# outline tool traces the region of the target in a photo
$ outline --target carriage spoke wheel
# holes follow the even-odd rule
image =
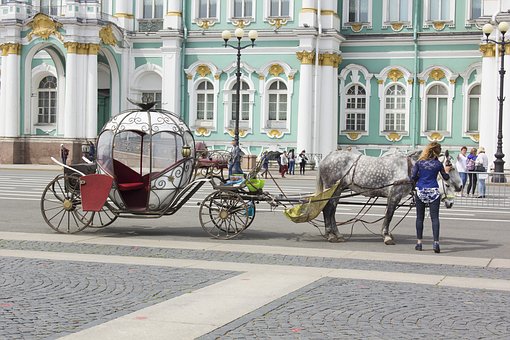
[[[211,236],[218,239],[230,239],[235,237],[249,226],[248,206],[244,200],[235,192],[228,192],[216,191],[207,196],[202,203],[199,210],[199,217],[202,228]]]
[[[103,206],[100,211],[94,213],[91,223],[87,226],[90,228],[104,228],[112,223],[118,218],[118,214],[114,213],[114,207],[107,202]],[[82,211],[82,213],[86,214],[90,217],[91,212],[86,212]]]
[[[69,234],[78,232],[86,228],[91,222],[94,216],[94,212],[85,214],[81,209],[81,197],[79,189],[79,176],[75,175],[59,175],[48,184],[44,190],[41,199],[41,212],[45,221],[51,228],[60,233],[67,233]]]

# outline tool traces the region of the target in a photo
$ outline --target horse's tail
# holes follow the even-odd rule
[[[323,188],[323,184],[320,173],[320,167],[318,171],[317,170],[316,181],[316,189],[315,193],[317,194],[322,193],[324,189]]]

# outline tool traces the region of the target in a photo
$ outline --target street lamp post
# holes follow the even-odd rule
[[[501,61],[499,73],[500,77],[500,84],[498,101],[499,103],[498,131],[497,140],[497,149],[495,154],[494,169],[495,174],[493,177],[493,182],[507,182],[503,173],[505,161],[503,159],[505,155],[502,150],[503,138],[502,128],[503,116],[504,90],[504,76],[506,72],[504,66],[505,47],[510,44],[510,41],[505,41],[505,34],[510,29],[508,22],[502,22],[498,24],[498,29],[501,33],[501,40],[488,39],[493,30],[493,26],[489,23],[484,25],[482,30],[486,37],[485,39],[486,43],[492,42],[497,46],[501,46]]]
[[[236,97],[235,118],[234,139],[235,143],[234,147],[239,147],[239,128],[240,106],[240,98],[241,76],[240,64],[241,56],[241,51],[249,46],[254,47],[255,45],[254,43],[258,36],[258,32],[254,30],[249,31],[248,36],[252,43],[241,47],[241,40],[244,35],[244,30],[241,28],[237,28],[234,33],[237,39],[237,45],[229,44],[228,42],[232,35],[230,31],[226,30],[222,32],[222,38],[224,41],[224,45],[225,47],[229,46],[237,50],[237,59],[236,82]],[[235,164],[234,163],[233,169],[240,169],[240,164]],[[234,162],[238,162],[240,163],[240,159],[234,159]]]

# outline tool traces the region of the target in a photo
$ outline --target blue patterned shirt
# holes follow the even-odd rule
[[[416,182],[416,187],[420,189],[429,188],[438,188],[439,186],[437,180],[438,173],[442,173],[441,174],[444,180],[449,180],[449,175],[445,171],[443,165],[439,160],[435,159],[430,159],[426,160],[421,160],[417,161],[413,167],[411,175],[411,179]]]

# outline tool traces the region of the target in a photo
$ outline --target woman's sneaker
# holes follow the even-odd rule
[[[422,251],[422,243],[417,243],[415,246],[415,250],[418,251]]]
[[[433,245],[433,249],[435,253],[440,253],[440,249],[439,242],[434,242]]]

